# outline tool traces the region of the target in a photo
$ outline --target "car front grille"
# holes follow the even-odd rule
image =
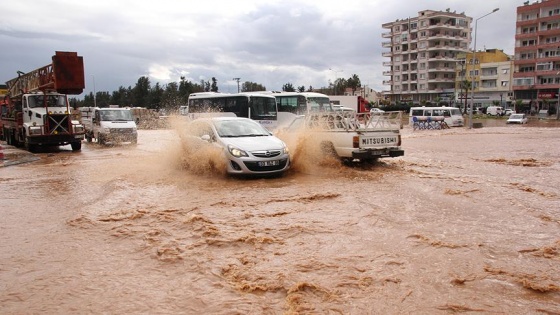
[[[124,134],[133,133],[133,129],[131,128],[110,128],[110,133],[120,134]]]
[[[265,158],[269,158],[278,156],[282,153],[281,152],[280,150],[269,150],[265,151],[252,151],[251,154],[256,157]]]

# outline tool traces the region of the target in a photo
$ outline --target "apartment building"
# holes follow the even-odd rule
[[[456,64],[455,99],[458,104],[462,104],[461,107],[474,101],[475,108],[481,108],[490,106],[494,104],[499,104],[505,108],[512,107],[512,103],[514,99],[513,92],[511,84],[513,76],[513,62],[512,58],[501,50],[495,49],[487,49],[484,51],[478,51],[474,54],[471,52],[457,54],[458,59]]]
[[[460,13],[451,12],[449,8],[445,11],[424,10],[419,12],[417,17],[402,19],[382,24],[383,28],[390,31],[382,33],[382,37],[389,40],[382,42],[382,47],[391,49],[382,53],[384,57],[391,58],[382,65],[390,68],[382,73],[389,78],[382,83],[390,88],[383,91],[384,96],[393,103],[402,102],[411,102],[418,104],[424,101],[452,101],[455,91],[455,77],[457,58],[458,53],[468,53],[471,40],[471,28],[472,18]]]
[[[515,52],[513,84],[514,97],[518,100],[522,100],[523,104],[533,112],[537,112],[541,110],[547,110],[549,106],[556,107],[559,98],[560,80],[560,0],[543,0],[531,2],[527,1],[521,6],[517,7],[515,42]]]

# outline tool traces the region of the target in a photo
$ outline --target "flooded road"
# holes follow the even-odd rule
[[[442,314],[459,313],[516,314],[560,314],[560,129],[546,126],[501,126],[492,128],[413,131],[405,126],[403,139],[404,157],[385,159],[374,165],[343,166],[337,162],[304,163],[310,157],[294,156],[295,164],[290,172],[279,178],[253,179],[230,178],[205,166],[204,160],[185,170],[180,140],[173,130],[140,130],[137,146],[103,147],[85,141],[81,152],[62,151],[37,154],[39,161],[0,168],[0,314],[67,314],[71,313],[148,314]]]

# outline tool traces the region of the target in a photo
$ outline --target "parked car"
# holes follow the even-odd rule
[[[370,109],[370,113],[374,114],[375,113],[384,113],[385,111],[378,108],[373,107]]]
[[[515,113],[515,111],[511,109],[507,109],[504,111],[504,115],[507,116],[508,116]]]
[[[227,173],[232,174],[249,174],[253,175],[258,174],[281,174],[290,168],[290,156],[286,144],[257,122],[248,118],[236,117],[211,117],[209,118],[200,118],[193,121],[187,127],[187,135],[205,143],[218,146],[222,149],[224,158],[227,164],[226,168]]]
[[[334,111],[352,112],[355,112],[355,110],[349,107],[344,106],[342,105],[332,104],[331,106]]]
[[[511,114],[507,120],[506,123],[509,124],[527,124],[528,120],[526,114]]]

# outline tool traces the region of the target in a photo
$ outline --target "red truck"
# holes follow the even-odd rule
[[[83,58],[75,52],[63,52],[57,51],[52,58],[52,63],[27,73],[18,72],[18,77],[7,81],[7,93],[1,97],[0,106],[0,138],[6,141],[8,145],[21,146],[32,152],[42,147],[64,145],[70,144],[73,151],[80,150],[82,141],[85,133],[84,126],[77,120],[73,119],[72,110],[68,102],[67,94],[81,94],[85,86]]]

